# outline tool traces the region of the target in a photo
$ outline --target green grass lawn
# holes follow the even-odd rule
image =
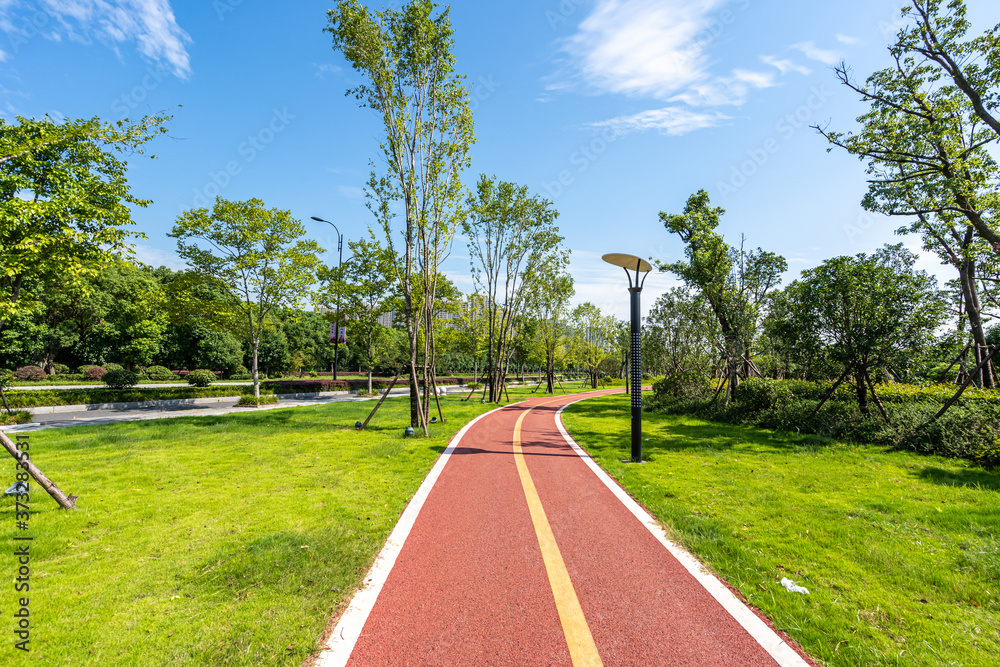
[[[0,497],[0,573],[9,581],[14,578],[13,535],[33,535],[30,605],[33,633],[28,657],[12,648],[13,606],[18,596],[9,583],[0,589],[0,665],[232,665],[300,665],[315,648],[327,622],[348,603],[406,505],[453,434],[471,418],[494,407],[462,399],[468,392],[442,399],[447,424],[432,425],[431,438],[402,439],[409,412],[406,398],[388,398],[365,433],[352,429],[374,407],[374,402],[349,402],[210,417],[188,417],[40,431],[30,436],[32,459],[65,492],[79,494],[78,511],[63,511],[36,485],[32,484],[30,532],[16,531],[14,500]],[[14,480],[14,461],[0,457],[0,483],[6,489]],[[509,390],[512,401],[532,395],[528,387]]]
[[[388,399],[366,432],[353,431],[354,421],[362,420],[375,403],[345,403],[217,417],[194,417],[42,431],[31,435],[32,458],[65,492],[79,494],[78,511],[63,511],[35,484],[31,489],[32,570],[31,615],[34,632],[29,660],[15,653],[10,638],[12,606],[16,598],[9,584],[0,593],[3,612],[0,664],[79,665],[300,665],[313,649],[332,613],[348,602],[407,503],[453,433],[470,418],[491,406],[445,398],[447,425],[433,425],[432,439],[402,439],[402,427],[409,418],[406,399]],[[5,546],[0,564],[5,579],[13,573],[12,538],[16,532],[13,499],[0,500],[0,530]],[[13,481],[13,459],[0,462],[0,481],[6,489]]]
[[[563,414],[567,428],[592,457],[662,522],[673,539],[687,547],[818,659],[833,666],[930,665],[996,666],[1000,660],[1000,474],[951,460],[714,423],[686,417],[644,413],[644,466],[625,465],[629,446],[628,400],[620,396],[592,399],[569,407]],[[778,582],[785,576],[810,589],[808,596],[785,592]]]

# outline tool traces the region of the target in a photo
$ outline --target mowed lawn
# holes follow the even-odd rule
[[[32,459],[67,493],[79,494],[78,511],[62,511],[38,485],[32,483],[30,532],[16,531],[13,499],[0,500],[0,534],[5,545],[0,562],[4,582],[14,579],[13,535],[31,535],[31,653],[27,656],[13,648],[13,605],[18,596],[9,582],[0,589],[0,664],[74,665],[299,665],[312,653],[330,618],[347,604],[404,508],[451,437],[466,421],[490,408],[475,400],[444,399],[446,425],[432,425],[432,439],[404,439],[401,432],[409,417],[406,398],[388,399],[365,433],[352,428],[374,406],[373,402],[343,403],[215,417],[178,418],[104,426],[45,430],[30,435]],[[6,489],[14,480],[13,459],[0,459],[0,481]]]
[[[952,665],[994,667],[1000,663],[1000,471],[987,471],[956,461],[713,423],[686,417],[644,413],[644,453],[649,462],[640,466],[622,464],[629,447],[628,402],[622,395],[583,401],[567,408],[562,417],[569,431],[593,458],[661,521],[673,539],[687,547],[820,661],[837,666],[912,665]],[[779,583],[784,576],[809,589],[810,595],[788,593]]]

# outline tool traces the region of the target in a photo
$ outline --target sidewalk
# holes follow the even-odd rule
[[[533,399],[485,414],[456,436],[408,507],[358,593],[338,623],[317,665],[324,667],[384,665],[665,665],[801,667],[811,664],[684,551],[667,540],[661,528],[568,438],[557,415],[561,408],[588,395]]]
[[[28,424],[0,427],[3,432],[28,432],[46,429],[88,425],[100,425],[120,422],[190,416],[209,416],[261,410],[326,404],[331,402],[376,400],[379,396],[359,397],[348,392],[325,392],[314,394],[294,394],[278,395],[280,402],[258,408],[236,407],[238,396],[170,401],[156,401],[145,404],[119,404],[128,407],[64,406],[31,408],[34,421]],[[390,397],[407,395],[408,388],[392,390]]]

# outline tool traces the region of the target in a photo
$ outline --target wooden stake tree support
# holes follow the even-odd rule
[[[67,496],[45,475],[35,465],[25,451],[21,450],[17,444],[26,445],[27,436],[16,436],[19,442],[15,443],[4,433],[0,431],[0,442],[11,456],[16,460],[21,468],[26,470],[37,483],[48,492],[61,508],[75,510],[75,500],[79,497],[71,494]]]
[[[402,369],[398,370],[396,375],[392,382],[381,397],[376,405],[363,423],[359,430],[363,430],[374,416],[397,382],[402,372]]]

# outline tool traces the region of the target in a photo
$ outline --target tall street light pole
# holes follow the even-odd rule
[[[641,363],[641,323],[640,296],[645,280],[652,268],[648,262],[636,256],[624,254],[606,254],[601,258],[610,264],[624,268],[629,281],[631,328],[630,353],[631,409],[631,462],[642,463],[642,407],[641,386],[642,382]],[[635,272],[634,282],[631,272]],[[643,274],[640,282],[640,273]]]
[[[340,334],[339,319],[340,291],[338,290],[334,327],[335,327],[334,345],[335,349],[335,356],[333,370],[333,380],[337,380],[337,372],[339,356],[339,342]],[[332,226],[335,230],[338,236],[338,278],[342,281],[342,254],[343,236],[339,231],[335,224],[327,220],[312,215],[311,219],[315,221],[323,222]]]

